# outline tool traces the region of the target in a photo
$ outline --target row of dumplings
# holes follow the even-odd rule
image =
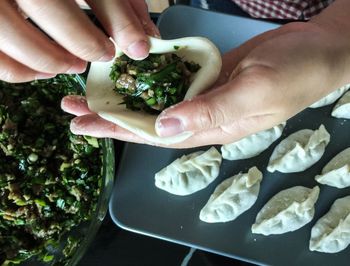
[[[234,160],[250,158],[259,154],[266,149],[276,140],[281,136],[285,123],[268,130],[254,134],[239,141],[234,143],[222,146],[221,151],[222,155],[213,147],[206,151],[199,151],[180,157],[155,175],[155,182],[156,186],[173,194],[180,195],[188,195],[193,193],[206,187],[218,176],[222,158],[229,160]],[[267,170],[270,172],[278,171],[283,173],[300,172],[306,170],[317,162],[323,155],[330,140],[330,135],[322,124],[317,130],[304,129],[296,132],[290,135],[279,143],[275,148],[270,158]],[[341,152],[330,161],[323,169],[321,174],[316,177],[316,181],[322,184],[342,188],[350,186],[350,147]]]
[[[257,214],[255,223],[251,227],[252,233],[266,235],[281,234],[297,230],[307,224],[313,219],[315,212],[314,206],[318,198],[320,189],[317,185],[312,189],[301,186],[295,186],[279,192],[270,199]],[[200,212],[200,220],[207,222],[223,222],[233,220],[253,206],[257,199],[262,178],[262,174],[255,166],[246,173],[242,173],[225,180],[217,187],[207,203]],[[311,230],[311,235],[309,243],[309,250],[328,253],[335,253],[344,250],[350,243],[350,195],[335,201],[328,212],[318,220]]]

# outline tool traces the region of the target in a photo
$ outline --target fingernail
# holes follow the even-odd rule
[[[184,127],[182,123],[179,119],[175,118],[161,118],[156,124],[156,130],[158,135],[164,137],[174,136],[184,132]]]
[[[68,95],[63,97],[62,102],[66,103],[67,102],[71,103],[86,104],[87,102],[86,98],[85,96],[77,95]]]
[[[83,134],[83,130],[81,125],[80,124],[80,117],[77,117],[72,120],[71,121],[70,125],[70,129],[73,134],[81,135]]]
[[[148,56],[149,48],[149,44],[145,41],[139,41],[132,43],[127,49],[127,50],[130,56],[136,59],[140,59],[139,60],[146,58]]]
[[[78,74],[83,73],[86,69],[87,64],[86,62],[79,59],[78,60],[77,58],[76,63],[73,64],[71,68],[70,68],[64,73],[69,74]]]
[[[56,74],[44,73],[38,73],[35,77],[36,80],[39,80],[52,78],[56,76]]]

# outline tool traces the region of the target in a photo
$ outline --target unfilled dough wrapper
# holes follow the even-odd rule
[[[319,194],[319,187],[317,186],[311,189],[303,186],[295,186],[281,191],[271,198],[259,212],[257,215],[256,220],[251,229],[253,233],[266,235],[277,234],[281,234],[297,230],[311,221],[315,212],[314,205],[318,198]]]
[[[323,184],[339,188],[344,188],[350,186],[350,148],[347,148],[335,156],[322,170],[322,174],[315,177],[315,180],[320,183]]]
[[[339,99],[339,100],[333,109],[332,114],[333,117],[346,119],[350,119],[350,91],[346,93]]]
[[[218,185],[206,204],[202,209],[199,216],[201,220],[208,223],[227,222],[235,219],[244,212],[253,206],[257,199],[260,188],[260,183],[263,177],[262,173],[255,166],[249,169],[248,173],[240,173],[225,180],[220,184]]]
[[[350,84],[348,84],[338,89],[321,99],[310,106],[308,107],[311,108],[317,108],[332,104],[333,103],[337,100],[350,88]]]
[[[229,160],[235,160],[246,159],[251,158],[258,155],[268,148],[269,146],[281,136],[286,123],[282,123],[272,128],[267,130],[266,130],[253,134],[233,143],[223,145],[221,148],[222,158]]]
[[[311,236],[309,244],[309,250],[314,251],[329,253],[335,253],[344,250],[350,243],[350,196],[346,196],[346,197],[338,199],[334,202],[329,211],[329,212],[319,219],[313,227],[311,231]]]
[[[184,196],[194,193],[206,187],[219,175],[220,167],[222,160],[221,154],[217,150],[215,147],[211,147],[207,152],[200,151],[185,155],[177,159],[157,173],[155,175],[155,186],[172,194]]]
[[[114,60],[107,62],[92,62],[87,79],[87,92],[86,92],[89,109],[105,119],[120,126],[153,143],[168,145],[184,141],[193,134],[190,132],[184,132],[175,136],[169,137],[159,137],[156,133],[155,128],[155,124],[157,116],[127,109],[124,104],[119,104],[123,102],[123,96],[118,94],[113,90],[114,84],[109,76]],[[169,53],[174,53],[186,60],[195,62],[201,66],[200,70],[194,75],[193,80],[185,96],[185,100],[193,97],[206,89],[215,82],[221,70],[222,61],[220,53],[215,45],[206,38],[198,37],[189,37],[171,40],[163,40],[150,37],[150,53],[158,54]]]
[[[330,140],[330,135],[322,124],[319,129],[315,130],[305,129],[296,132],[290,135],[279,143],[274,150],[270,158],[267,170],[270,172],[278,171],[283,173],[300,172],[306,170],[314,164],[321,158],[325,151],[325,149]]]

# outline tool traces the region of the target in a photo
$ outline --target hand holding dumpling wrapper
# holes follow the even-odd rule
[[[184,132],[175,136],[169,137],[159,137],[156,132],[155,127],[157,116],[140,112],[133,111],[120,104],[123,100],[122,96],[115,93],[114,89],[115,85],[109,77],[113,61],[108,62],[96,62],[92,63],[87,80],[87,99],[90,110],[96,113],[101,117],[124,128],[145,139],[152,142],[166,145],[183,141],[193,134],[190,132]],[[192,61],[200,65],[199,71],[194,75],[193,80],[183,99],[190,99],[203,91],[211,85],[217,78],[221,69],[221,56],[216,46],[207,39],[199,37],[190,37],[171,40],[163,40],[150,37],[150,42],[151,46],[150,53],[159,54],[172,52],[188,61]]]

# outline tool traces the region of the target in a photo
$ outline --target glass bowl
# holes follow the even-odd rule
[[[97,232],[107,212],[109,199],[112,191],[114,180],[115,157],[113,140],[109,139],[99,139],[99,145],[102,150],[102,173],[100,185],[100,191],[94,212],[93,213],[90,220],[85,221],[74,227],[68,232],[63,235],[58,246],[53,247],[50,252],[53,256],[52,260],[48,262],[43,262],[39,261],[34,257],[21,263],[20,265],[26,265],[30,266],[34,265],[38,266],[45,265],[67,265],[72,266],[77,265],[79,261],[83,256],[96,235]],[[72,237],[77,241],[78,245],[76,245],[68,258],[64,258],[63,254],[63,250]],[[85,90],[85,83],[82,77],[75,75],[74,77],[77,87],[83,94]],[[9,264],[4,263],[3,265],[16,265],[11,263]]]

